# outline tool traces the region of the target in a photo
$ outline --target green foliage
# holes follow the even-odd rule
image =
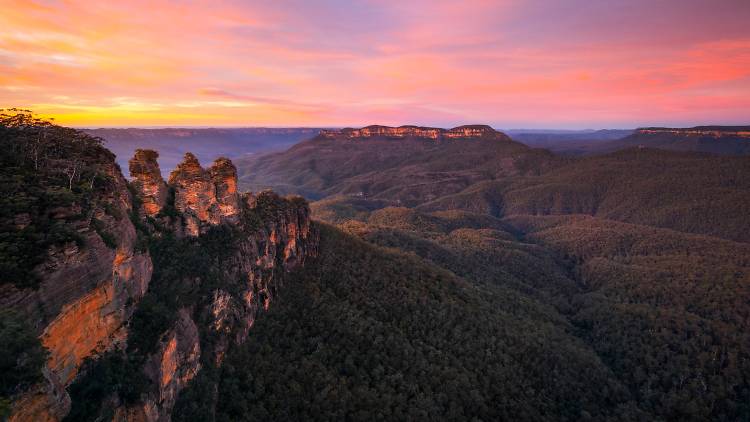
[[[102,146],[100,139],[91,137],[77,130],[57,126],[36,117],[27,110],[0,110],[0,273],[2,277],[0,283],[12,283],[18,288],[36,288],[39,281],[33,270],[44,258],[49,247],[75,241],[82,247],[82,238],[67,222],[85,217],[88,210],[95,206],[100,193],[111,188],[111,177],[103,175],[102,168],[113,163],[113,155]]]
[[[419,419],[460,420],[578,420],[587,414],[602,421],[617,414],[623,420],[643,418],[625,390],[575,337],[569,336],[558,318],[542,307],[530,317],[528,299],[512,292],[480,291],[449,272],[398,252],[387,252],[324,226],[321,230],[321,255],[287,280],[270,310],[258,319],[245,346],[230,353],[220,371],[216,420],[396,420]]]
[[[153,351],[159,336],[169,328],[175,320],[179,309],[189,307],[210,296],[218,286],[230,291],[237,280],[226,280],[226,269],[224,265],[235,252],[234,247],[238,234],[233,227],[217,226],[198,238],[177,238],[169,232],[150,239],[150,253],[155,267],[148,292],[139,305],[131,321],[132,334],[128,343],[128,351],[146,355]]]
[[[748,240],[748,158],[721,158],[647,150],[629,150],[598,158],[564,159],[511,142],[342,142],[317,139],[294,147],[289,152],[256,158],[244,182],[318,195],[341,194],[314,205],[315,214],[355,232],[363,241],[323,225],[320,255],[285,280],[270,310],[257,319],[246,345],[232,349],[219,369],[211,357],[216,337],[201,329],[202,370],[178,399],[173,420],[571,420],[750,420],[748,244],[719,239]],[[181,309],[203,310],[218,287],[237,295],[247,281],[230,270],[241,239],[302,204],[302,198],[283,199],[272,192],[260,192],[244,211],[243,229],[219,227],[198,238],[177,239],[155,220],[178,217],[172,192],[159,217],[145,225],[134,212],[130,217],[138,232],[137,250],[149,250],[155,269],[149,289],[129,323],[128,349],[86,364],[70,390],[74,402],[68,420],[108,419],[106,400],[116,394],[128,404],[153,387],[140,370]],[[97,165],[83,166],[75,177],[64,171],[89,148],[88,164],[110,159],[89,139],[22,114],[3,117],[0,136],[7,148],[1,151],[0,272],[19,286],[32,286],[31,271],[50,245],[80,240],[67,223],[99,205],[117,219],[117,212],[95,201],[93,193],[108,186]],[[34,370],[22,372],[11,391],[37,380]],[[78,214],[54,219],[54,209],[81,207]],[[93,226],[110,246],[103,226],[94,219]],[[198,310],[192,316],[201,328],[207,323]],[[20,342],[39,341],[20,335]]]
[[[93,227],[97,233],[102,239],[106,246],[112,249],[117,249],[117,241],[115,237],[110,233],[106,229],[106,225],[100,220],[94,218],[91,221]]]
[[[750,245],[715,238],[581,216],[518,217],[510,221],[529,233],[527,237],[577,261],[576,276],[586,288],[571,299],[571,321],[581,329],[581,334],[619,378],[627,384],[643,408],[666,420],[745,420],[750,418],[750,384],[746,375],[750,373],[750,333],[747,316],[750,304]]]
[[[217,392],[216,387],[219,383],[219,378],[220,372],[214,367],[213,362],[206,362],[206,364],[195,378],[190,383],[186,389],[182,391],[175,405],[172,415],[172,419],[176,421],[187,422],[202,422],[214,420]]]
[[[643,411],[663,420],[743,420],[750,417],[750,390],[745,376],[750,370],[746,365],[750,341],[746,317],[750,300],[749,282],[750,252],[746,244],[645,226],[581,216],[516,216],[494,224],[491,220],[481,221],[459,212],[449,221],[445,212],[426,214],[414,210],[386,208],[359,215],[359,224],[342,223],[368,241],[397,250],[411,252],[430,262],[459,274],[490,291],[512,290],[526,294],[557,309],[561,318],[574,324],[571,332],[582,338],[629,390]],[[312,204],[314,209],[330,216],[331,205]],[[527,306],[523,314],[534,315],[539,311]]]
[[[63,421],[108,420],[112,418],[114,409],[108,406],[102,406],[102,403],[111,398],[112,394],[116,393],[126,404],[136,402],[142,393],[150,388],[150,382],[142,370],[142,360],[136,355],[127,355],[118,351],[112,351],[94,360],[88,359],[82,364],[80,372],[85,375],[78,378],[68,389],[72,402],[71,410]]]
[[[522,179],[514,183],[502,196],[505,215],[526,214],[546,215],[553,214],[587,214],[618,221],[668,228],[686,232],[710,235],[740,241],[750,241],[750,199],[750,157],[721,157],[645,149],[631,149],[604,156],[584,158],[545,173],[539,177]]]
[[[42,369],[47,358],[47,351],[43,346],[28,323],[20,315],[8,310],[0,310],[0,375],[0,400],[5,402],[12,396],[43,380]],[[4,410],[5,405],[0,404],[0,417]]]

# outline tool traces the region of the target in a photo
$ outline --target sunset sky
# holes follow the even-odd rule
[[[20,1],[0,0],[0,107],[25,107],[71,126],[359,126],[369,124],[416,124],[448,127],[468,123],[487,123],[499,128],[625,128],[649,125],[750,124],[750,0],[677,1],[641,0],[605,1],[552,0],[444,1],[306,1],[168,2]]]

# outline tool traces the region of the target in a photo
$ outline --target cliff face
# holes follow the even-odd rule
[[[284,273],[303,264],[306,258],[317,253],[318,237],[311,224],[309,207],[303,199],[284,199],[271,192],[262,192],[257,195],[246,194],[235,204],[237,213],[229,215],[233,222],[225,224],[238,231],[238,235],[227,239],[219,273],[213,276],[224,281],[208,289],[202,287],[204,274],[187,272],[179,283],[198,283],[199,297],[179,310],[179,317],[174,325],[161,334],[157,350],[148,356],[144,369],[152,388],[142,394],[139,402],[118,407],[116,419],[124,421],[169,421],[178,396],[192,379],[199,375],[204,365],[215,367],[221,366],[226,353],[232,348],[245,342],[258,315],[271,306]],[[229,186],[234,186],[235,176],[221,179]],[[211,403],[212,397],[203,397],[204,401]]]
[[[120,406],[115,409],[113,421],[131,421],[135,422],[156,421],[170,421],[171,412],[180,392],[197,374],[201,368],[201,350],[199,334],[199,330],[187,309],[180,309],[179,317],[174,326],[162,336],[156,353],[149,357],[142,369],[157,387],[155,391],[147,392],[139,404],[132,406]]]
[[[347,128],[339,130],[321,130],[320,135],[325,138],[342,138],[346,139],[379,137],[388,138],[423,138],[435,140],[446,139],[471,138],[508,138],[503,134],[496,131],[490,127],[485,125],[468,125],[450,129],[410,126],[391,127],[383,126],[370,126],[358,129]]]
[[[71,402],[65,389],[74,379],[83,360],[115,347],[126,339],[127,334],[126,323],[139,300],[146,292],[153,269],[149,254],[135,249],[136,230],[128,217],[132,204],[126,182],[113,160],[98,164],[98,170],[109,177],[110,182],[105,191],[94,198],[96,204],[82,216],[81,204],[75,203],[67,207],[50,210],[54,219],[76,230],[82,239],[81,243],[71,242],[50,248],[44,263],[35,270],[41,281],[38,288],[19,289],[4,284],[0,290],[0,306],[22,312],[32,321],[44,346],[50,351],[44,374],[47,381],[17,400],[11,420],[15,421],[38,420],[57,420],[67,413]]]
[[[230,348],[245,341],[258,313],[268,308],[284,272],[301,265],[306,257],[316,253],[317,237],[311,227],[308,204],[302,199],[283,199],[270,192],[240,195],[237,191],[237,171],[229,159],[219,159],[206,171],[190,153],[171,175],[169,185],[162,180],[155,151],[139,150],[129,164],[133,180],[131,186],[137,198],[132,198],[128,185],[111,156],[99,168],[111,178],[111,186],[97,198],[96,203],[83,219],[79,203],[52,211],[53,216],[70,224],[83,240],[52,247],[37,271],[42,281],[38,288],[19,289],[10,284],[0,285],[0,305],[23,313],[33,320],[42,343],[50,352],[44,373],[46,381],[14,399],[12,421],[58,421],[71,411],[71,399],[66,388],[85,374],[80,372],[84,360],[108,353],[123,353],[128,350],[129,336],[136,335],[128,325],[141,300],[150,290],[154,266],[152,256],[141,243],[141,237],[160,239],[175,237],[200,248],[200,236],[218,226],[227,227],[232,236],[221,264],[220,278],[229,285],[211,287],[206,296],[178,310],[176,321],[158,336],[157,343],[138,368],[150,382],[136,402],[125,402],[115,394],[105,399],[101,408],[115,409],[114,420],[143,421],[167,421],[181,392],[200,372],[206,361],[219,366]],[[203,274],[198,273],[177,283],[194,283],[201,287]],[[132,211],[139,217],[132,221],[128,216]],[[159,214],[168,207],[176,212]],[[169,198],[169,189],[175,190],[173,199]],[[212,342],[204,344],[205,336],[210,336]],[[142,205],[133,211],[134,203]]]

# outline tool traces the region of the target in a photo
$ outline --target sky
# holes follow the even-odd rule
[[[492,1],[358,0],[191,1],[46,1],[0,0],[0,108],[24,107],[69,126],[85,127],[212,126],[314,126],[319,127],[414,124],[445,127],[482,122],[498,128],[629,128],[641,126],[690,126],[702,124],[750,124],[750,0],[502,0]]]

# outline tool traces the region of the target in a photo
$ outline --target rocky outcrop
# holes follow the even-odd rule
[[[201,231],[201,226],[205,223],[215,225],[220,223],[215,187],[209,173],[202,168],[197,158],[191,153],[186,153],[184,159],[170,175],[169,184],[175,189],[175,208],[182,214],[185,225],[185,233],[196,237]]]
[[[239,196],[237,192],[237,170],[233,163],[227,158],[218,158],[208,170],[215,188],[216,198],[218,205],[219,219],[226,222],[237,223],[240,211]]]
[[[461,126],[450,129],[410,126],[391,127],[374,125],[365,127],[360,129],[347,128],[339,130],[321,130],[320,135],[325,138],[342,138],[346,139],[365,138],[373,138],[377,137],[386,138],[424,138],[436,140],[447,139],[472,138],[507,138],[506,136],[485,125],[473,125]]]
[[[193,236],[197,236],[211,226],[224,222],[237,224],[240,213],[239,196],[237,189],[237,169],[228,158],[218,158],[208,170],[203,169],[195,156],[187,152],[183,161],[170,175],[169,184],[175,191],[175,207],[183,216],[185,233]]]
[[[126,323],[139,300],[146,292],[152,271],[151,259],[147,253],[135,250],[136,230],[128,217],[132,204],[126,181],[112,159],[100,165],[100,171],[108,176],[110,183],[102,194],[95,198],[95,206],[84,215],[80,204],[73,204],[66,208],[51,210],[52,217],[75,229],[81,237],[80,245],[74,242],[51,248],[43,264],[35,270],[42,281],[37,289],[18,289],[5,283],[0,290],[0,307],[22,311],[37,329],[43,344],[50,351],[44,374],[47,381],[16,400],[10,420],[58,420],[68,412],[70,400],[65,389],[76,376],[83,360],[113,348],[124,341],[127,335]]]
[[[137,149],[134,156],[129,162],[129,169],[132,179],[131,184],[139,196],[141,203],[140,211],[142,215],[155,216],[165,205],[167,200],[168,190],[167,186],[163,179],[157,162],[158,154],[156,151],[150,150]]]

